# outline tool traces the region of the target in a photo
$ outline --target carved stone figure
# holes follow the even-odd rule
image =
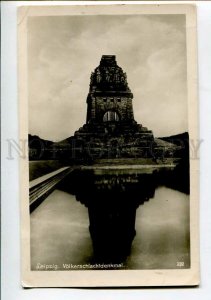
[[[105,73],[105,78],[108,83],[110,80],[110,74],[108,70],[106,70]]]
[[[120,76],[118,68],[115,72],[114,77],[115,82],[117,82],[117,84],[120,80]]]
[[[101,74],[99,70],[99,68],[96,72],[96,78],[98,83],[101,82],[102,76],[101,78]]]

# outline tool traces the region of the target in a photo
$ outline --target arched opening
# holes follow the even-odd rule
[[[104,114],[103,119],[104,122],[119,121],[119,117],[117,113],[113,111],[108,111]]]

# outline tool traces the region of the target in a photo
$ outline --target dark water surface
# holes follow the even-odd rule
[[[164,186],[158,186],[155,190],[154,198],[151,199],[138,207],[136,211],[136,235],[133,241],[131,249],[131,253],[123,263],[123,268],[136,269],[162,269],[177,268],[177,262],[183,262],[185,268],[190,267],[189,240],[189,195]],[[51,265],[51,269],[64,269],[62,264],[88,264],[93,262],[93,253],[92,242],[89,231],[89,222],[88,209],[82,204],[76,200],[75,196],[67,192],[57,189],[31,214],[31,265],[33,270],[37,270],[39,265]]]

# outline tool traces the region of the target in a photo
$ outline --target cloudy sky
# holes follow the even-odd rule
[[[74,16],[30,17],[28,23],[28,65],[29,87],[29,133],[38,135],[42,138],[55,141],[59,141],[73,135],[74,131],[83,125],[86,119],[86,99],[89,88],[90,74],[99,64],[102,54],[116,55],[117,63],[127,74],[129,86],[134,95],[133,106],[136,121],[152,130],[155,136],[165,136],[180,133],[188,130],[187,125],[186,55],[185,24],[185,19],[184,15],[100,16]]]

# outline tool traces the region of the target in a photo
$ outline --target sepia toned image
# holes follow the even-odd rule
[[[28,140],[28,158],[21,162],[23,171],[22,208],[23,286],[89,286],[198,285],[198,226],[197,214],[198,200],[197,161],[193,146],[197,141],[197,114],[195,76],[195,33],[194,29],[195,11],[193,6],[175,5],[152,6],[131,5],[123,6],[74,7],[34,8],[26,12],[23,7],[19,15],[21,27],[19,60],[24,60],[20,68],[20,81],[26,80],[21,95],[21,136]]]

